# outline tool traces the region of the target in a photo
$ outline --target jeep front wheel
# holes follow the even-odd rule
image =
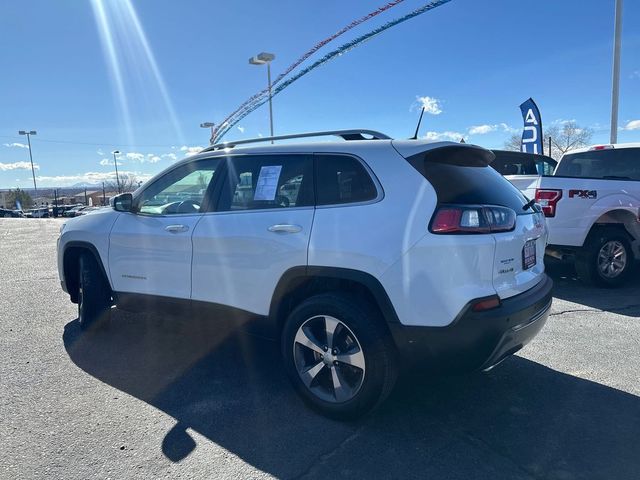
[[[393,343],[376,310],[349,297],[337,294],[322,294],[310,298],[297,307],[289,316],[282,333],[282,353],[288,374],[296,390],[311,407],[330,417],[342,419],[358,417],[372,410],[386,398],[394,385],[397,373],[396,354]]]

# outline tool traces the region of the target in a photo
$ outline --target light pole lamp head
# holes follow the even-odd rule
[[[201,129],[202,128],[213,128],[215,125],[215,123],[211,122],[204,122],[200,124]]]
[[[27,132],[28,131],[22,130],[18,131],[19,135],[36,135],[37,133],[37,132],[32,130]]]
[[[275,54],[266,52],[262,52],[257,55],[252,57],[249,59],[249,63],[253,65],[261,65],[269,63],[275,59]]]
[[[115,156],[117,154],[118,154],[122,153],[118,150],[115,150],[111,153]]]

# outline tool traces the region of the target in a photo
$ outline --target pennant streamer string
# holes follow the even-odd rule
[[[312,64],[278,85],[272,92],[272,97],[276,95],[296,81],[316,68],[341,55],[348,52],[362,43],[368,40],[390,28],[445,4],[452,0],[436,0],[414,10],[403,16],[388,22],[367,33],[362,35],[330,52]],[[219,129],[214,135],[212,139],[212,143],[219,142],[226,133],[242,119],[268,101],[268,96],[247,104],[236,112],[237,113],[221,124]]]
[[[395,0],[384,5],[364,16],[350,23],[337,32],[318,43],[292,64],[272,82],[272,88],[282,80],[287,75],[317,51],[329,43],[350,30],[361,24],[403,2],[405,0]],[[267,94],[269,89],[267,87],[249,98],[238,107],[235,111],[230,114],[214,129],[212,141],[218,136],[218,131],[238,113],[250,104]]]

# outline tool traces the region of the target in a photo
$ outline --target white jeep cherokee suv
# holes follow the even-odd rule
[[[234,319],[247,328],[270,334],[280,340],[284,366],[296,390],[308,404],[329,416],[343,418],[359,415],[378,405],[392,389],[399,366],[412,362],[470,370],[491,368],[531,340],[545,324],[551,304],[551,281],[544,272],[543,258],[548,234],[541,211],[489,165],[494,156],[490,151],[471,145],[388,139],[385,135],[363,129],[276,137],[285,138],[337,135],[342,141],[238,147],[248,141],[213,146],[166,169],[134,193],[118,195],[110,208],[69,220],[62,229],[58,249],[58,266],[62,287],[78,305],[80,327],[85,328],[107,321],[112,304],[123,309],[160,309],[179,306],[183,315],[207,315],[211,322]]]

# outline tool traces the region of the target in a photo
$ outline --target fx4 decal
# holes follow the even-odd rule
[[[569,198],[576,198],[574,197],[585,199],[596,199],[597,197],[597,191],[595,190],[569,190]]]

